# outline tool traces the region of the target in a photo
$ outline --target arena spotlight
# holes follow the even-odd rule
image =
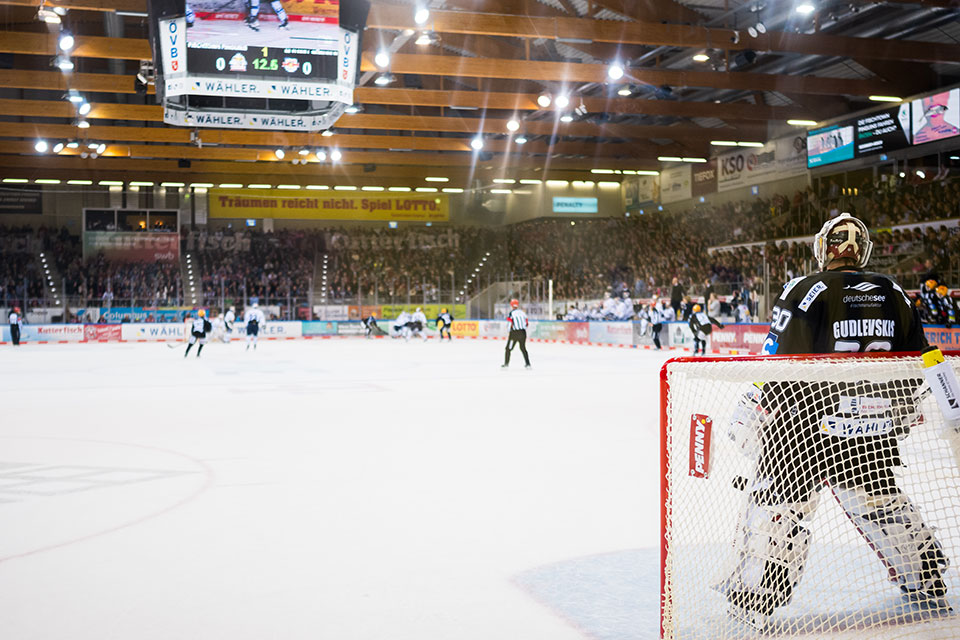
[[[693,56],[692,59],[697,62],[706,62],[710,60],[710,56],[705,53],[700,53]]]
[[[526,137],[521,135],[515,139],[515,143],[519,145],[521,145],[525,144],[528,140]]]
[[[609,79],[613,80],[617,80],[623,77],[624,73],[624,69],[622,65],[618,62],[613,62],[608,68],[607,74]]]
[[[388,67],[390,63],[390,57],[389,53],[385,50],[381,50],[374,56],[374,62],[379,68],[384,69]]]
[[[414,20],[417,25],[424,25],[428,21],[430,16],[430,12],[428,8],[421,6],[416,9],[414,15]]]
[[[573,116],[569,114],[565,114],[560,117],[560,121],[565,123],[569,123],[573,121]]]
[[[617,93],[618,93],[618,95],[626,97],[631,95],[632,91],[629,86],[624,86],[619,89]]]
[[[303,148],[298,151],[299,156],[306,156],[310,154],[309,149],[305,148]]]
[[[90,126],[89,122],[85,119],[81,119],[83,118],[77,120],[75,124],[76,124],[77,128],[84,129],[86,129],[90,127]]]
[[[36,141],[34,146],[36,151],[40,153],[46,153],[49,148],[47,141],[42,139]]]
[[[330,159],[334,162],[338,162],[342,159],[342,155],[340,151],[337,149],[333,149],[330,153]]]
[[[570,101],[568,95],[560,94],[555,98],[554,103],[558,108],[562,109],[568,106]]]
[[[101,155],[106,151],[107,145],[104,143],[100,143],[97,147],[96,152]]]
[[[335,135],[333,131],[329,129],[325,129],[321,134],[322,137],[331,137]]]
[[[74,104],[80,104],[86,101],[77,89],[69,89],[65,97],[68,101]]]
[[[53,148],[53,152],[57,154],[58,154],[64,149],[65,145],[63,142],[58,142]]]
[[[327,154],[325,150],[317,149],[315,152],[316,158],[317,156],[318,161],[322,162],[326,161],[327,157]]]
[[[79,105],[78,110],[79,115],[84,116],[90,113],[92,106],[89,102],[84,102]]]
[[[542,108],[547,108],[551,105],[552,101],[551,96],[547,93],[543,92],[537,98],[537,104]]]
[[[383,73],[378,76],[374,81],[375,84],[379,86],[384,86],[390,84],[394,82],[394,78],[392,74],[387,73]]]
[[[795,8],[796,12],[802,15],[808,15],[815,11],[815,7],[811,2],[807,1],[803,1]]]
[[[275,150],[275,155],[277,159],[282,160],[284,159],[285,155],[285,153],[283,149],[279,148]]]
[[[506,123],[506,127],[508,131],[513,132],[517,131],[520,127],[520,123],[515,119],[511,119]]]
[[[58,48],[64,52],[69,52],[73,49],[75,42],[74,37],[70,31],[66,30],[62,30],[58,38]]]
[[[54,61],[54,65],[61,71],[67,73],[73,71],[75,66],[71,59],[66,55],[61,54],[56,57]]]
[[[482,150],[484,146],[484,142],[482,137],[479,136],[472,139],[470,143],[471,148],[477,151]]]
[[[350,106],[345,107],[344,112],[348,114],[355,114],[360,112],[361,110],[360,106],[356,105],[350,105]]]

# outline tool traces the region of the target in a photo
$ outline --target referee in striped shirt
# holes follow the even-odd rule
[[[525,345],[526,339],[526,329],[528,325],[528,320],[526,314],[519,307],[519,301],[513,298],[510,302],[511,310],[507,317],[511,324],[505,351],[505,361],[501,368],[508,368],[511,354],[514,345],[518,345],[525,361],[525,368],[530,369],[531,365]]]

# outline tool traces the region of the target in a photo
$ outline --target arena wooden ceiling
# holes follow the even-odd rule
[[[152,94],[136,94],[133,79],[141,61],[152,56],[146,36],[146,0],[53,0],[46,5],[69,9],[63,21],[76,36],[74,73],[64,74],[50,67],[56,48],[56,33],[36,19],[39,0],[0,0],[0,171],[3,175],[141,180],[147,172],[157,179],[231,182],[255,174],[305,182],[324,177],[388,185],[443,173],[456,182],[508,173],[513,177],[573,176],[591,169],[660,169],[659,156],[706,157],[714,140],[764,141],[792,119],[821,120],[867,106],[870,96],[904,96],[956,82],[960,52],[954,0],[865,2],[815,2],[813,15],[798,18],[791,0],[433,0],[427,25],[414,23],[414,3],[374,1],[368,21],[355,100],[363,112],[344,116],[335,125],[335,136],[166,127]],[[277,147],[338,148],[344,155],[339,163],[296,165],[273,155]],[[108,150],[94,160],[68,148],[56,156],[35,151],[35,139],[104,141]],[[536,99],[542,93],[568,95],[584,112],[571,122],[560,122],[557,107],[539,108]],[[398,79],[391,87],[373,87],[375,50],[391,50],[390,72]],[[89,129],[76,129],[74,107],[63,99],[67,89],[79,90],[90,102]],[[528,142],[521,147],[507,131],[507,122],[516,117]],[[613,82],[606,74],[612,61],[624,64],[624,78]],[[487,140],[480,160],[468,144],[479,133]],[[415,36],[425,30],[433,34],[430,45],[415,45]],[[752,37],[747,30],[762,20],[767,30]]]

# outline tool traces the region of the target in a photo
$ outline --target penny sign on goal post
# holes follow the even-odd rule
[[[700,414],[693,414],[691,418],[690,431],[690,441],[689,476],[696,478],[709,478],[710,450],[713,418]]]

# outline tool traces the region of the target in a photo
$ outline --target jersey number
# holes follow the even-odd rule
[[[890,341],[882,340],[869,341],[866,345],[861,345],[860,341],[842,340],[836,340],[834,347],[834,352],[855,352],[888,351],[892,351],[892,345]]]
[[[777,333],[782,333],[785,329],[792,318],[792,312],[782,309],[776,305],[772,311],[771,330]]]

